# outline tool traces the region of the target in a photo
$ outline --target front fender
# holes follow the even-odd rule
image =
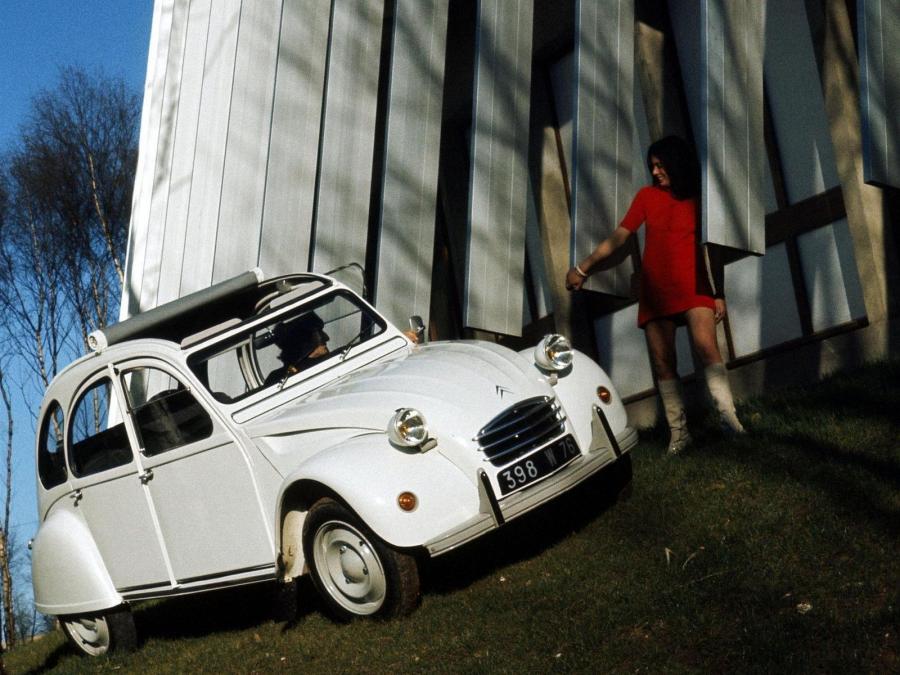
[[[346,502],[379,537],[395,547],[415,547],[456,526],[479,512],[479,498],[474,476],[468,477],[435,448],[425,453],[399,450],[390,444],[384,433],[359,436],[315,455],[301,465],[284,480],[278,503],[282,504],[286,490],[299,481],[313,481],[326,486]],[[397,504],[397,496],[404,491],[414,492],[419,503],[413,512],[402,511]]]
[[[572,365],[566,370],[557,375],[557,380],[553,387],[558,400],[563,407],[575,430],[576,437],[581,447],[586,448],[590,446],[592,435],[593,406],[599,406],[609,423],[613,435],[618,437],[626,430],[628,423],[626,410],[615,388],[606,372],[592,358],[574,349],[574,357]],[[604,386],[611,392],[612,398],[608,404],[601,403],[597,396],[598,386]],[[532,364],[536,372],[544,374],[535,364],[532,355],[533,349],[519,351],[520,356]]]
[[[108,609],[122,604],[123,598],[115,589],[91,535],[83,521],[68,511],[60,510],[51,513],[41,525],[32,545],[32,578],[35,606],[42,613],[55,616],[73,614],[83,614]]]

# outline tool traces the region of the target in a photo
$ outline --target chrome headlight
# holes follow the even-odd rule
[[[387,430],[390,441],[400,446],[409,447],[419,446],[428,439],[428,430],[427,423],[423,415],[417,410],[410,408],[402,408],[397,410],[390,420]]]
[[[564,336],[557,334],[550,334],[545,336],[535,348],[534,355],[534,359],[537,365],[545,370],[560,371],[564,370],[570,366],[574,358],[574,354],[570,343]]]

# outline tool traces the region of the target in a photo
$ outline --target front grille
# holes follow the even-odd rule
[[[544,445],[564,433],[566,418],[555,399],[545,396],[532,398],[518,403],[504,411],[480,430],[474,439],[487,459],[496,466],[504,465],[531,451]]]

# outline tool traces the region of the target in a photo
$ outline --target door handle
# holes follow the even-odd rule
[[[140,482],[145,485],[153,478],[153,473],[152,469],[147,469],[138,475]]]
[[[73,506],[77,506],[83,496],[81,489],[76,489],[71,496],[72,496],[73,500]]]

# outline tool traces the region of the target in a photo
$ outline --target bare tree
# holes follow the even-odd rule
[[[0,394],[6,416],[6,424],[5,473],[3,477],[5,492],[3,501],[2,522],[0,526],[0,592],[2,596],[4,628],[6,644],[11,646],[15,641],[14,596],[10,562],[9,534],[11,517],[12,473],[13,444],[14,436],[12,403],[9,393],[2,366],[0,366]]]
[[[74,68],[61,69],[57,87],[37,95],[17,141],[0,163],[0,310],[4,318],[0,329],[5,355],[17,361],[16,372],[22,372],[28,383],[19,387],[28,402],[41,395],[62,364],[83,352],[89,332],[106,325],[114,316],[122,286],[124,258],[136,162],[139,101],[122,80]],[[0,524],[0,584],[5,642],[11,646],[19,634],[32,632],[39,621],[32,608],[22,608],[13,588],[14,541],[9,537],[13,447],[12,402],[4,370],[0,370],[0,398],[7,413],[5,465],[0,466],[7,488]]]
[[[44,261],[55,266],[68,277],[63,284],[83,335],[108,323],[116,308],[123,280],[124,258],[137,153],[138,97],[129,91],[122,80],[74,68],[61,70],[58,86],[37,96],[32,103],[31,113],[22,130],[20,145],[12,156],[9,169],[15,194],[28,199],[19,215],[25,223],[30,216],[41,221],[38,231],[52,250],[43,249]]]

